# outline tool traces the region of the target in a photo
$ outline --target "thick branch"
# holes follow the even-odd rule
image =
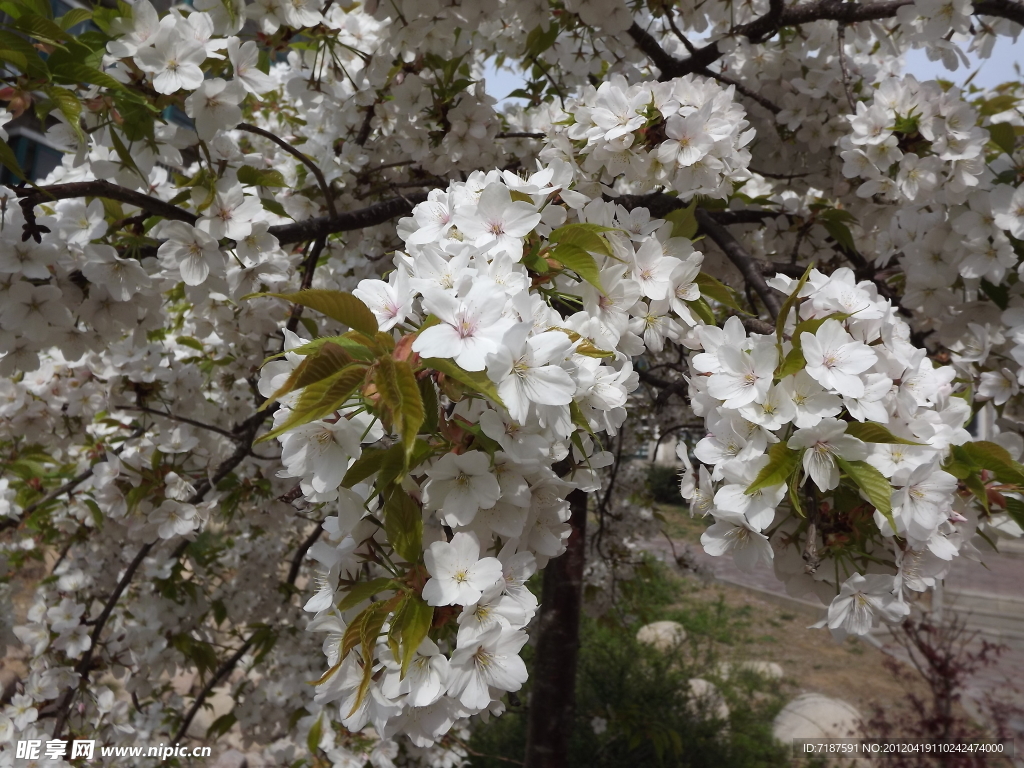
[[[270,132],[251,124],[241,123],[236,126],[236,129],[251,133],[262,137],[272,142],[307,166],[314,175],[324,196],[328,211],[331,216],[337,216],[337,211],[332,190],[321,170],[313,160],[281,138]]]
[[[685,208],[687,204],[679,198],[662,192],[656,192],[640,195],[622,195],[615,197],[605,196],[606,200],[617,203],[630,211],[640,207],[647,208],[653,218],[663,218],[672,211]],[[782,215],[778,211],[749,209],[751,210],[709,210],[705,212],[721,225],[745,224],[755,224],[760,223],[767,219]]]
[[[525,768],[562,768],[569,764],[569,744],[575,717],[575,691],[583,576],[585,561],[585,541],[587,510],[587,494],[578,489],[568,495],[571,529],[566,552],[548,565],[544,574],[541,604],[536,631],[537,641],[532,678],[532,689],[528,714]]]
[[[197,219],[196,215],[162,200],[144,194],[106,181],[99,180],[52,185],[36,189],[22,188],[17,191],[25,218],[23,240],[33,239],[40,243],[42,234],[50,230],[37,224],[34,211],[35,206],[59,200],[93,197],[109,199],[135,206],[153,215],[194,224]]]
[[[427,199],[426,193],[414,193],[409,195],[394,198],[353,211],[342,213],[335,217],[323,216],[292,223],[271,227],[268,232],[279,240],[280,244],[287,244],[312,240],[341,232],[352,231],[384,223],[396,217],[410,213],[414,205]]]
[[[699,226],[721,249],[739,270],[747,284],[757,292],[774,320],[778,316],[781,306],[778,296],[766,283],[761,265],[743,247],[724,226],[719,223],[705,210],[697,208],[695,214]]]
[[[836,21],[847,25],[859,22],[873,21],[894,17],[901,6],[913,5],[913,0],[890,0],[862,3],[839,0],[822,0],[783,7],[781,0],[772,0],[769,13],[749,23],[739,25],[732,30],[731,35],[745,37],[754,43],[763,42],[781,28],[801,25],[821,20]],[[634,23],[627,32],[634,42],[660,71],[659,80],[668,80],[704,70],[724,54],[716,41],[696,50],[686,59],[678,59],[667,53],[650,33]],[[973,4],[974,14],[1008,19],[1024,26],[1024,4],[1010,0],[981,0]]]

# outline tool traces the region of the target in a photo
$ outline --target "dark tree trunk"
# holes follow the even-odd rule
[[[575,713],[575,682],[579,644],[579,624],[582,596],[582,582],[585,559],[585,533],[587,510],[587,494],[577,489],[569,495],[571,532],[565,553],[550,562],[544,572],[540,612],[537,631],[538,636],[532,674],[532,691],[529,704],[525,768],[566,768],[568,764],[568,751]]]

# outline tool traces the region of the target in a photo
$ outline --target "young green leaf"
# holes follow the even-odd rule
[[[252,294],[244,298],[252,298],[258,296],[270,296],[282,299],[311,308],[368,336],[372,339],[379,329],[375,316],[363,302],[350,293],[338,291],[317,289],[309,289],[289,294],[271,293]]]
[[[259,410],[263,410],[273,402],[291,392],[305,387],[335,374],[353,362],[352,356],[340,345],[329,342],[320,346],[318,350],[307,356],[296,367],[282,386],[267,399]]]
[[[862,461],[849,461],[838,456],[834,456],[838,465],[858,486],[870,502],[888,521],[893,531],[897,530],[892,513],[891,499],[893,489],[889,482],[875,467]]]
[[[592,255],[585,249],[577,245],[569,243],[561,243],[550,252],[550,256],[567,268],[575,272],[584,280],[594,286],[600,291],[604,291],[600,281],[600,272]]]
[[[497,403],[503,405],[495,386],[485,372],[469,372],[462,369],[451,360],[444,358],[426,358],[421,360],[421,365],[425,368],[435,370],[459,382],[474,391],[487,397]]]
[[[418,562],[422,554],[422,541],[423,523],[420,505],[400,488],[396,488],[389,496],[384,508],[385,531],[392,548],[405,560],[410,563]]]
[[[992,471],[1000,482],[1018,485],[1024,485],[1024,466],[1014,460],[1006,449],[995,443],[985,441],[965,442],[954,455],[961,455],[978,467]]]
[[[367,368],[360,365],[352,365],[324,379],[314,382],[303,389],[288,418],[274,429],[257,439],[257,443],[268,441],[294,428],[331,414],[343,405],[358,387],[365,382]]]
[[[799,294],[806,283],[815,264],[810,263],[793,290],[783,303],[776,321],[776,332],[778,344],[782,344],[783,338],[784,330],[788,316],[797,302]]]
[[[687,206],[672,211],[664,216],[664,219],[672,223],[672,237],[680,237],[692,240],[699,228],[695,215],[695,210],[697,202],[695,197]]]
[[[563,226],[551,232],[548,238],[549,242],[564,245],[572,245],[591,253],[595,253],[614,258],[614,254],[609,243],[601,234],[608,231],[614,231],[614,228],[606,227],[594,224],[584,223],[571,223]]]
[[[433,621],[434,609],[419,597],[415,595],[408,595],[405,599],[398,622],[397,632],[401,642],[401,677],[405,676],[418,647],[427,636]]]
[[[883,425],[870,422],[850,422],[847,426],[846,433],[867,443],[912,445],[919,446],[924,444],[895,436]]]
[[[374,379],[383,402],[390,412],[394,430],[400,437],[405,448],[407,456],[411,454],[417,435],[425,417],[424,406],[413,370],[407,361],[396,361],[386,355],[378,361],[376,374]]]
[[[377,594],[386,590],[392,590],[396,588],[395,582],[388,578],[377,578],[367,582],[360,582],[349,589],[346,595],[338,604],[337,608],[339,612],[344,612]]]
[[[769,451],[769,462],[760,471],[752,484],[746,489],[745,494],[750,495],[762,489],[780,485],[787,482],[792,474],[800,465],[803,452],[790,449],[783,441],[773,445]]]

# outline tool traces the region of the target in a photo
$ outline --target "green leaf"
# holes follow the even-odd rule
[[[1012,155],[1015,149],[1016,143],[1016,133],[1013,125],[1006,123],[996,123],[988,126],[988,129],[992,143],[1008,155]]]
[[[560,28],[558,23],[553,23],[546,29],[539,25],[532,30],[527,37],[525,48],[525,52],[527,57],[535,59],[552,46],[557,38]]]
[[[364,448],[360,457],[348,469],[342,481],[342,487],[350,488],[368,478],[380,470],[383,464],[385,454],[394,449]]]
[[[405,361],[397,361],[385,356],[378,361],[376,374],[374,379],[383,402],[390,412],[393,428],[405,447],[407,457],[411,455],[417,435],[425,417],[424,406],[412,367]]]
[[[793,290],[783,303],[776,321],[776,330],[777,340],[780,346],[783,340],[784,329],[789,315],[796,303],[799,294],[806,283],[815,264],[809,264],[804,273]]]
[[[787,484],[787,488],[789,499],[795,513],[801,517],[806,517],[806,513],[803,510],[799,495],[799,488],[801,476],[799,471],[792,474]]]
[[[380,634],[384,623],[392,609],[391,601],[374,603],[365,609],[347,628],[342,640],[342,658],[357,645],[361,645],[363,661],[363,676],[352,709],[345,717],[351,716],[361,705],[368,691],[374,668],[372,661],[373,649]]]
[[[716,325],[717,323],[714,313],[710,306],[704,298],[702,296],[696,300],[686,302],[687,306],[705,323],[709,325]]]
[[[92,19],[92,11],[81,8],[72,8],[56,21],[62,30],[67,31],[76,26]]]
[[[237,716],[232,711],[215,719],[208,728],[206,736],[208,740],[212,737],[217,737],[222,736],[228,732],[237,721]]]
[[[384,512],[385,531],[391,546],[403,559],[410,563],[418,563],[422,554],[422,540],[423,526],[421,506],[399,487],[392,492],[385,503]]]
[[[251,186],[276,187],[284,187],[289,186],[280,171],[269,169],[259,169],[246,165],[242,165],[237,172],[237,179],[242,184]]]
[[[1014,108],[1017,104],[1017,97],[1011,94],[1002,94],[995,97],[978,102],[977,107],[979,113],[984,116],[989,116],[1001,113]]]
[[[740,305],[737,299],[737,293],[732,289],[704,272],[699,272],[694,281],[700,289],[701,296],[709,298],[743,313],[748,314],[746,310]]]
[[[423,426],[423,431],[429,434],[435,432],[438,426],[439,410],[437,395],[434,383],[430,377],[426,376],[418,380],[418,384],[423,403],[425,416]]]
[[[673,226],[672,231],[672,237],[680,237],[692,240],[699,228],[695,215],[697,201],[695,197],[687,206],[672,211],[664,216],[665,220],[671,222]]]
[[[29,12],[23,14],[18,18],[13,18],[8,21],[9,26],[29,36],[49,45],[60,46],[69,39],[69,34],[53,21],[38,14]]]
[[[1018,485],[1024,485],[1024,466],[1014,460],[1005,448],[995,443],[984,441],[978,441],[966,443],[954,449],[954,455],[959,459],[961,455],[975,466],[993,472],[998,480],[1003,483]]]
[[[1005,495],[1006,510],[1010,517],[1020,526],[1024,529],[1024,501],[1019,500]]]
[[[117,130],[111,129],[108,133],[114,146],[115,151],[124,166],[132,170],[142,179],[148,182],[148,177],[139,168],[135,162],[131,154],[119,136]]]
[[[80,121],[82,109],[81,102],[75,93],[68,89],[58,86],[44,86],[43,91],[53,102],[56,107],[67,120],[71,128],[81,134]]]
[[[323,728],[322,717],[318,717],[310,729],[307,738],[307,746],[311,754],[315,755],[318,751],[323,732]]]
[[[327,378],[314,382],[303,389],[288,418],[281,424],[255,441],[257,443],[268,441],[294,428],[333,413],[344,404],[358,387],[365,381],[367,368],[360,365],[351,365]]]
[[[326,344],[333,344],[341,347],[355,359],[366,361],[372,361],[375,357],[367,347],[354,338],[355,334],[350,332],[340,336],[332,336],[320,337],[290,351],[300,355],[310,355],[322,348]]]
[[[924,444],[898,437],[892,434],[889,429],[880,424],[868,422],[864,423],[858,422],[849,422],[845,433],[867,443],[888,444],[898,444],[920,446]]]
[[[788,376],[796,373],[805,368],[806,364],[801,345],[794,342],[793,347],[782,362],[775,375],[776,380],[780,380]]]
[[[602,235],[607,232],[619,230],[615,228],[589,223],[571,223],[563,226],[553,231],[548,238],[549,242],[559,244],[574,245],[592,253],[597,253],[612,258],[616,258],[610,244]]]
[[[577,245],[565,243],[557,246],[550,252],[550,257],[575,272],[584,280],[594,286],[603,293],[604,291],[600,281],[600,271],[593,256],[585,249]]]
[[[780,485],[787,482],[790,476],[800,465],[803,452],[790,449],[783,441],[773,445],[769,451],[769,462],[760,471],[751,485],[746,489],[745,494],[750,495],[762,489]]]
[[[400,639],[401,650],[402,678],[406,675],[410,663],[423,639],[427,637],[433,621],[434,609],[419,597],[415,595],[410,595],[405,598],[396,621],[396,632]]]
[[[129,142],[145,141],[154,139],[156,113],[148,101],[128,90],[124,89],[115,92],[113,96],[116,109],[122,120],[119,126],[125,137]]]
[[[46,63],[28,40],[18,35],[0,29],[0,59],[8,60],[26,74],[33,78],[45,80],[49,78],[49,70]]]
[[[279,201],[271,199],[261,196],[260,201],[265,209],[268,211],[284,218],[292,218],[290,216]]]
[[[273,293],[252,294],[243,298],[251,298],[259,296],[272,296],[313,309],[339,322],[372,338],[376,335],[379,329],[375,316],[365,304],[350,293],[338,291],[317,289],[308,289],[294,293],[287,294]]]
[[[857,485],[876,509],[883,514],[894,532],[897,530],[891,507],[892,487],[889,482],[875,467],[862,461],[848,461],[839,456],[835,456],[838,465]]]
[[[345,612],[373,596],[386,590],[393,590],[397,587],[391,578],[375,578],[368,582],[360,582],[351,587],[345,596],[338,604],[337,608],[339,612]]]
[[[284,384],[261,405],[259,410],[263,410],[273,402],[293,391],[307,386],[335,374],[353,362],[352,356],[339,345],[332,343],[324,343],[318,350],[304,358],[292,372]]]
[[[984,279],[981,279],[981,288],[985,295],[997,305],[1002,310],[1007,310],[1009,303],[1009,285],[995,285]]]
[[[18,163],[16,155],[7,142],[0,140],[0,163],[17,177],[23,180],[27,180],[27,176]]]
[[[494,384],[484,372],[469,372],[462,369],[451,360],[442,358],[425,358],[420,361],[424,368],[435,370],[459,382],[474,391],[484,395],[496,403],[503,405]]]
[[[989,512],[990,508],[988,497],[988,490],[980,475],[975,472],[971,472],[963,480],[965,486],[978,500],[986,511]]]
[[[83,83],[96,85],[113,90],[124,90],[125,86],[109,75],[94,67],[83,64],[66,63],[59,66],[51,62],[51,71],[55,82],[61,82],[71,85]]]

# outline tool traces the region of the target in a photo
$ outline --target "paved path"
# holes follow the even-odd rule
[[[946,582],[944,597],[945,609],[952,609],[966,618],[969,627],[974,628],[983,624],[981,616],[972,617],[972,608],[981,611],[994,598],[1003,609],[1002,619],[1007,619],[1024,630],[1024,547],[1017,543],[1012,553],[986,556],[984,564],[958,557]],[[815,604],[790,598],[770,567],[761,565],[749,573],[736,567],[731,557],[711,557],[701,547],[679,541],[674,542],[675,554],[666,539],[649,543],[648,549],[664,560],[670,560],[677,554],[700,575],[736,586],[756,590],[766,598],[815,610]],[[969,679],[965,688],[965,706],[972,715],[979,716],[981,702],[994,694],[1021,709],[1021,714],[1009,717],[1019,750],[1024,751],[1024,638],[1014,638],[992,665],[979,671]],[[886,651],[898,656],[902,651],[883,633],[875,638]],[[989,638],[998,641],[1000,637],[989,634]],[[816,609],[823,615],[825,608],[821,606]]]

